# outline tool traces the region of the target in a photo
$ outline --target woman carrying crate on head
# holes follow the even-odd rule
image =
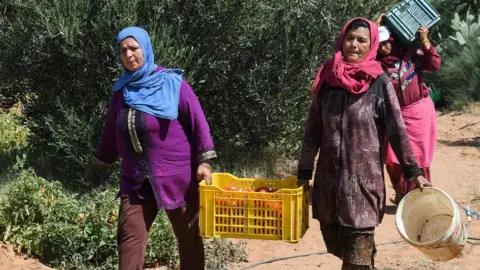
[[[390,79],[395,89],[407,130],[409,139],[418,164],[426,179],[431,182],[430,164],[433,158],[436,142],[436,114],[433,102],[429,95],[430,90],[423,82],[423,72],[432,72],[440,69],[441,58],[429,41],[428,36],[429,30],[424,24],[418,29],[419,39],[422,48],[412,47],[400,42],[399,38],[389,32],[387,28],[380,25],[383,14],[376,19],[376,23],[379,28],[379,47],[377,60],[381,63],[383,69]],[[388,143],[386,147],[387,152],[385,163],[392,184],[396,192],[394,203],[398,204],[404,195],[416,188],[414,184],[405,180],[401,166],[391,147]]]

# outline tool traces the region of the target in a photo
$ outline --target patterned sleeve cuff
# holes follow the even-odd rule
[[[210,149],[208,150],[201,151],[197,158],[197,161],[200,163],[209,160],[216,159],[217,157],[216,151]]]
[[[414,177],[421,175],[423,175],[423,173],[416,163],[412,165],[408,165],[403,167],[404,177],[404,179],[411,181]]]
[[[97,167],[104,168],[109,168],[114,164],[109,164],[104,162],[100,160],[94,155],[92,158],[92,164]]]
[[[313,173],[313,169],[299,169],[297,175],[297,179],[304,180],[310,180],[312,177]]]

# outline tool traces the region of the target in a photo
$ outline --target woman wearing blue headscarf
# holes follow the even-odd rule
[[[198,192],[198,180],[205,179],[211,183],[211,172],[209,160],[216,158],[209,127],[197,98],[188,83],[182,79],[182,71],[177,69],[167,69],[154,64],[154,55],[150,39],[146,31],[137,27],[129,27],[120,32],[116,41],[118,55],[124,71],[121,77],[115,82],[103,133],[92,163],[85,175],[86,180],[92,182],[100,182],[100,175],[120,157],[122,161],[122,170],[120,186],[118,195],[121,199],[118,228],[119,269],[124,270],[143,269],[148,232],[159,210],[165,210],[171,223],[178,242],[180,257],[180,269],[204,269],[204,251],[203,242],[199,234],[198,213],[199,209]]]

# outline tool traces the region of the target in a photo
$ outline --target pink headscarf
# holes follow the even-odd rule
[[[364,92],[369,88],[371,83],[380,76],[383,72],[381,65],[376,59],[377,53],[379,46],[378,28],[374,23],[364,18],[353,18],[346,24],[336,42],[335,56],[322,64],[318,71],[311,91],[316,99],[319,96],[320,89],[324,82],[333,87],[340,87],[352,94],[360,94]],[[370,28],[370,38],[371,44],[368,53],[363,60],[357,63],[349,63],[344,61],[343,58],[342,47],[347,28],[353,21],[359,19],[363,20],[369,24]]]

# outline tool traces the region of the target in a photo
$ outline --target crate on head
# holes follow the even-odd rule
[[[430,28],[440,21],[440,14],[425,0],[405,0],[398,4],[386,14],[386,24],[390,30],[404,42],[411,42],[415,40],[418,29],[421,25],[425,25]]]
[[[230,174],[224,173],[213,173],[212,178],[212,185],[207,185],[204,179],[200,184],[200,235],[204,238],[220,237],[225,238],[255,239],[268,240],[278,240],[296,244],[305,234],[309,226],[309,192],[305,192],[303,187],[298,187],[296,177],[278,180],[238,178]]]

